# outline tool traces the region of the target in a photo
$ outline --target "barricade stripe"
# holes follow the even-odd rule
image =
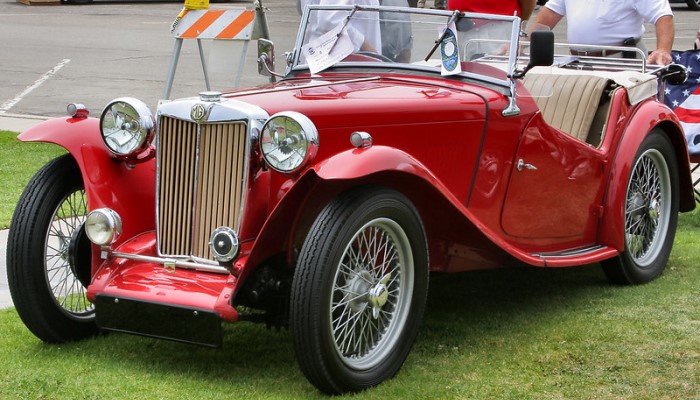
[[[224,29],[221,33],[216,36],[216,39],[232,39],[253,21],[255,17],[255,10],[247,10],[242,13]]]
[[[182,38],[196,38],[203,32],[221,16],[226,10],[210,10],[205,13],[190,27],[184,32],[179,36]]]

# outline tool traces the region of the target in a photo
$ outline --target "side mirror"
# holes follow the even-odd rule
[[[529,69],[535,66],[549,66],[553,64],[554,60],[554,33],[551,31],[533,31],[530,35],[530,48],[531,52],[530,57],[530,61],[526,69]]]
[[[539,30],[530,33],[530,61],[524,69],[513,73],[512,78],[519,79],[523,77],[530,69],[536,66],[551,66],[554,61],[554,33],[550,31]]]
[[[274,45],[272,41],[266,39],[258,39],[258,56],[257,60],[258,66],[258,73],[261,75],[270,77],[272,81],[276,75],[274,71],[275,68],[274,63]]]

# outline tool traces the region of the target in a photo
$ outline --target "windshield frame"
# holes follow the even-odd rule
[[[489,20],[511,23],[509,52],[498,63],[505,66],[504,80],[490,76],[467,71],[463,71],[452,76],[482,80],[495,85],[508,88],[512,85],[512,76],[518,66],[518,47],[521,34],[521,21],[520,17],[477,13],[467,13],[458,11],[426,9],[386,6],[348,5],[308,5],[303,12],[293,51],[290,55],[285,75],[298,71],[309,71],[309,66],[301,62],[301,47],[304,43],[307,27],[310,20],[310,16],[313,11],[354,11],[387,12],[406,13],[414,15],[422,15],[441,16],[445,18],[445,26],[453,17]],[[352,61],[335,63],[331,68],[342,67],[359,67],[370,68],[374,70],[389,70],[406,69],[434,74],[440,74],[440,68],[426,65],[391,62],[373,63]]]

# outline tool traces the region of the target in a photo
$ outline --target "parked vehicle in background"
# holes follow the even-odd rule
[[[673,245],[678,214],[695,208],[686,144],[676,115],[656,99],[658,79],[684,75],[671,67],[650,71],[642,60],[555,56],[552,32],[532,32],[530,42],[521,42],[520,18],[419,9],[363,6],[312,6],[304,13],[296,43],[278,76],[274,67],[274,45],[259,41],[261,71],[280,79],[265,85],[162,102],[154,115],[143,102],[127,96],[114,99],[96,119],[80,104],[69,104],[67,117],[46,121],[19,135],[20,140],[52,142],[69,152],[45,165],[28,184],[16,208],[8,238],[8,280],[16,310],[31,332],[45,342],[60,343],[94,336],[104,329],[215,347],[222,345],[221,322],[255,321],[290,328],[299,365],[309,381],[321,391],[332,394],[364,390],[394,376],[403,365],[417,335],[425,306],[430,273],[456,273],[496,267],[574,267],[599,262],[610,282],[617,284],[649,283],[663,272]]]

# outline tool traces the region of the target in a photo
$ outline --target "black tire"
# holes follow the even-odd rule
[[[80,339],[95,335],[98,331],[95,321],[94,305],[85,298],[86,287],[90,280],[91,246],[83,230],[83,224],[87,211],[87,206],[81,174],[72,156],[65,155],[51,161],[38,171],[24,191],[16,207],[8,237],[7,260],[8,282],[13,302],[20,317],[32,333],[45,342],[58,343]]]
[[[655,129],[643,141],[637,153],[627,185],[625,208],[625,250],[616,258],[602,262],[603,269],[609,281],[616,284],[639,284],[648,282],[661,275],[666,265],[672,248],[677,226],[679,203],[678,165],[672,144],[662,131]]]
[[[307,379],[321,391],[330,394],[358,391],[378,384],[394,376],[403,364],[417,335],[425,306],[428,284],[428,255],[424,230],[418,213],[407,198],[392,190],[373,188],[348,192],[327,205],[315,221],[303,245],[294,277],[291,297],[290,324],[297,360]]]
[[[689,9],[696,11],[700,11],[700,0],[686,0],[687,6],[688,4]]]

